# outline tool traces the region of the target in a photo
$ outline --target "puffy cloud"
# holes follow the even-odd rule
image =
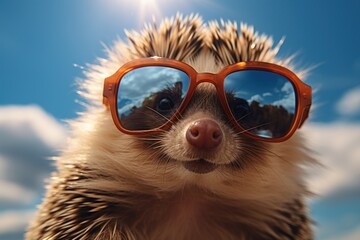
[[[264,99],[263,98],[261,95],[257,94],[255,95],[254,95],[247,101],[250,103],[254,101],[259,102],[260,102]]]
[[[5,143],[5,139],[10,145],[14,143],[8,141],[16,141],[20,140],[22,142],[27,141],[31,138],[35,138],[41,142],[41,143],[50,148],[59,148],[63,144],[66,133],[63,126],[59,124],[57,120],[45,112],[39,107],[34,105],[27,106],[0,106],[0,128],[3,134],[8,131],[12,135],[7,138],[3,135],[0,139],[1,143]]]
[[[360,186],[360,124],[341,122],[335,123],[311,123],[305,124],[302,130],[305,134],[311,148],[316,152],[315,156],[324,167],[312,167],[308,181],[311,190],[319,195],[311,200],[311,214],[316,223],[315,229],[316,235],[316,239],[333,239],[344,239],[351,240],[360,239],[360,218],[359,214]]]
[[[357,87],[347,92],[337,104],[336,107],[337,111],[341,114],[347,116],[352,116],[360,114],[360,86]]]
[[[315,167],[312,171],[309,182],[311,190],[321,196],[325,197],[334,194],[339,194],[340,191],[349,191],[353,194],[355,189],[360,189],[360,124],[339,122],[337,123],[321,124],[311,123],[304,126],[303,130],[311,147],[316,153],[317,157],[324,166],[325,167]]]
[[[33,206],[35,202],[40,201],[38,197],[43,189],[44,179],[52,171],[51,162],[47,158],[55,154],[57,149],[64,144],[67,134],[65,128],[54,119],[37,106],[9,106],[0,108],[0,211],[0,239],[21,239],[26,225],[33,214]],[[312,191],[320,194],[320,199],[315,205],[324,201],[339,194],[339,190],[343,189],[342,196],[352,193],[356,195],[355,189],[360,190],[360,125],[339,122],[330,124],[310,123],[306,124],[302,129],[312,148],[318,153],[318,157],[325,168],[315,168],[310,176],[309,183]],[[358,239],[359,231],[352,227],[353,230],[341,239]]]
[[[30,220],[34,215],[34,210],[25,210],[21,211],[17,210],[12,210],[14,211],[5,211],[1,213],[0,214],[0,233],[5,233],[3,232],[11,233],[18,232],[20,228],[21,229],[24,229],[28,224]]]
[[[55,153],[54,149],[59,149],[63,144],[66,137],[66,132],[63,126],[37,106],[7,106],[5,107],[0,107],[0,171],[1,173],[0,180],[8,180],[22,185],[26,187],[33,187],[38,184],[43,184],[40,180],[42,181],[43,175],[48,173],[52,162],[43,160],[50,157]]]
[[[7,181],[5,180],[0,180],[0,189],[2,189],[2,191],[0,191],[0,204],[3,203],[22,204],[20,205],[30,204],[33,200],[35,196],[35,192],[16,183]],[[9,191],[4,191],[4,190],[8,190]]]
[[[65,127],[37,106],[2,106],[0,109],[0,211],[0,239],[20,239],[29,220],[34,211],[28,208],[33,208],[35,203],[38,203],[41,193],[44,188],[44,179],[49,176],[50,172],[53,170],[52,163],[48,158],[54,155],[64,144],[67,134]]]

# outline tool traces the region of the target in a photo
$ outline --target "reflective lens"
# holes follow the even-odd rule
[[[120,81],[117,97],[117,112],[121,125],[128,130],[148,130],[158,128],[168,121],[174,114],[182,102],[185,96],[189,86],[190,80],[189,76],[184,72],[174,68],[163,66],[147,66],[145,67],[137,68],[130,71],[125,74]]]
[[[238,123],[244,130],[261,137],[270,138],[279,138],[285,136],[291,128],[296,110],[296,100],[294,87],[289,79],[279,74],[267,71],[259,70],[244,70],[229,74],[224,81],[224,86],[229,106],[234,117]]]

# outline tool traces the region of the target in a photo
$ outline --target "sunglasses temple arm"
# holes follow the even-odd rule
[[[303,111],[301,118],[301,123],[300,121],[299,129],[301,128],[306,120],[309,116],[310,108],[311,105],[308,106],[307,105]]]
[[[312,103],[312,91],[311,87],[306,85],[306,89],[305,90],[302,94],[302,96],[304,104],[305,107],[303,109],[299,126],[300,129],[304,123],[309,116],[310,110]]]
[[[103,104],[107,107],[109,107],[110,106],[109,99],[113,93],[114,84],[112,84],[109,80],[109,78],[107,78],[104,80],[103,97]]]
[[[105,97],[103,97],[103,104],[107,107],[109,107],[109,102],[107,98]]]

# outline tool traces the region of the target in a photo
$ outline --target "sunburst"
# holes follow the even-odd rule
[[[129,17],[135,17],[135,19],[131,19],[131,20],[138,21],[138,25],[139,24],[145,23],[143,22],[152,18],[152,17],[161,18],[162,16],[162,12],[165,11],[166,6],[167,6],[173,1],[169,0],[111,0],[111,7],[115,7],[115,8],[119,7],[127,9],[134,14],[129,14]],[[160,7],[161,5],[161,11],[160,9],[159,5]]]

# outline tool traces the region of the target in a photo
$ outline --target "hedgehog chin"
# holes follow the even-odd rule
[[[213,163],[208,161],[205,159],[200,158],[200,159],[193,160],[187,161],[182,161],[182,164],[187,170],[197,174],[204,174],[209,173],[213,171],[219,167],[219,165]]]

